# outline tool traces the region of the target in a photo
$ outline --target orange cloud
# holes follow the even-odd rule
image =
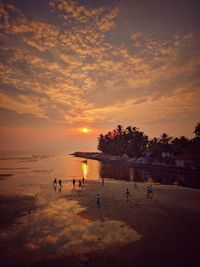
[[[119,23],[120,7],[116,6],[111,7],[107,6],[89,7],[81,5],[79,1],[71,1],[57,0],[49,2],[49,11],[54,11],[53,15],[57,23],[53,24],[53,20],[42,18],[33,19],[27,16],[13,5],[0,4],[0,15],[3,22],[1,26],[3,45],[1,45],[2,57],[0,66],[1,90],[1,101],[0,106],[12,109],[20,113],[31,113],[47,119],[53,124],[67,125],[71,128],[86,124],[90,127],[98,128],[104,124],[109,125],[114,125],[123,120],[131,124],[131,120],[140,123],[146,124],[150,121],[155,122],[165,118],[170,119],[181,116],[181,102],[177,101],[180,94],[184,105],[184,113],[193,118],[199,113],[198,104],[193,98],[199,98],[199,80],[198,73],[200,57],[198,43],[191,31],[187,33],[176,32],[165,38],[158,38],[149,33],[137,31],[130,31],[129,35],[124,33],[120,41],[118,37]]]

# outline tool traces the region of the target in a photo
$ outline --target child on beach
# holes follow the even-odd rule
[[[153,192],[152,185],[149,185],[147,188],[147,194],[146,198],[152,198]]]
[[[74,178],[72,181],[73,185],[73,189],[75,189],[75,186],[76,182]]]
[[[134,186],[134,190],[137,190],[137,185],[135,181]]]
[[[124,193],[126,196],[126,201],[128,201],[130,194],[128,187],[125,193]]]
[[[61,189],[62,185],[62,180],[60,178],[58,182],[60,186]]]
[[[100,195],[98,193],[96,198],[97,208],[100,208],[100,200],[101,202]]]

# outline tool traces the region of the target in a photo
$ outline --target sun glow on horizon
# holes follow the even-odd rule
[[[92,130],[86,127],[80,129],[81,132],[86,134],[90,132]]]

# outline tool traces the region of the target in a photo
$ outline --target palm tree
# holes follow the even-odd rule
[[[200,123],[196,123],[198,124],[195,126],[194,134],[195,132],[196,137],[200,137]]]

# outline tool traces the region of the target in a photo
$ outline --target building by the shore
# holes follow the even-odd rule
[[[192,169],[196,169],[195,164],[195,157],[193,155],[187,154],[181,154],[183,155],[178,155],[174,157],[176,167],[183,168]]]

